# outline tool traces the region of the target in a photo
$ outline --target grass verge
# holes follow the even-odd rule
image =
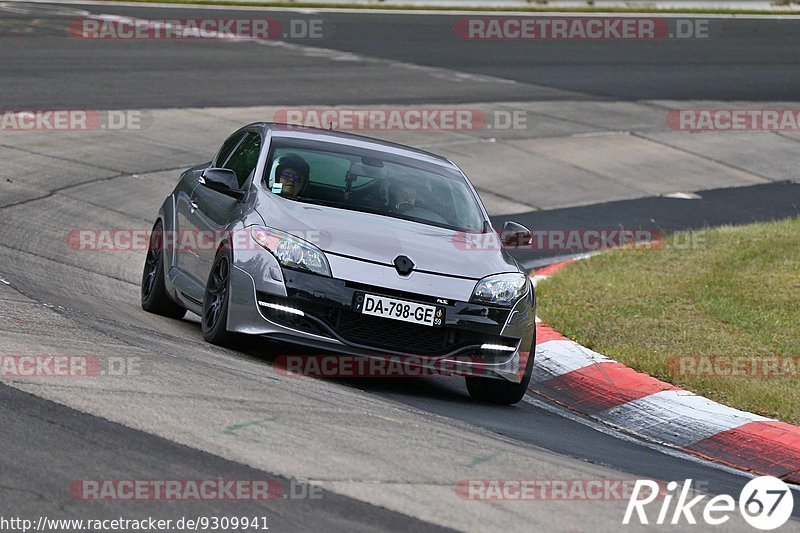
[[[494,13],[522,12],[527,13],[598,13],[661,14],[703,14],[768,15],[772,14],[783,15],[800,15],[800,10],[776,10],[772,11],[736,9],[662,9],[640,7],[622,8],[583,7],[569,8],[558,8],[542,6],[532,7],[511,7],[501,8],[493,7],[392,5],[347,3],[337,4],[308,1],[267,1],[227,0],[103,0],[109,3],[124,2],[190,5],[211,6],[237,6],[273,8],[354,9],[443,11],[468,11]]]
[[[690,234],[672,234],[658,250],[614,251],[568,265],[561,273],[538,284],[538,313],[544,322],[580,344],[613,358],[633,368],[715,400],[726,405],[800,425],[800,323],[800,217],[789,220],[713,229]]]

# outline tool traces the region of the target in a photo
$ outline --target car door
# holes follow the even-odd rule
[[[198,231],[198,248],[197,267],[191,274],[205,286],[218,247],[225,236],[224,232],[232,220],[241,217],[243,204],[237,199],[199,184],[194,191],[192,198],[192,208],[188,216],[189,223]],[[247,189],[257,164],[263,143],[261,133],[257,131],[246,131],[234,150],[220,166],[236,173],[239,189],[243,191]]]
[[[180,187],[176,199],[175,213],[174,256],[173,265],[175,272],[171,276],[178,287],[182,292],[193,299],[198,301],[202,300],[206,280],[197,276],[202,270],[202,264],[201,255],[197,245],[197,229],[194,213],[198,206],[195,199],[196,191],[200,183],[200,178],[205,168],[200,168],[186,173],[183,179],[186,183],[184,187]],[[245,135],[245,131],[237,131],[224,142],[214,159],[207,168],[221,166],[238,146]]]

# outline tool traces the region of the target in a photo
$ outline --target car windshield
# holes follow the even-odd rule
[[[488,226],[477,199],[461,173],[451,168],[407,157],[333,143],[298,139],[273,139],[264,178],[265,185],[274,193],[289,199],[413,221],[425,224],[468,232],[483,232]]]

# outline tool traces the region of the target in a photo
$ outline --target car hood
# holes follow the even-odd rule
[[[416,271],[479,279],[497,273],[519,271],[519,267],[513,259],[500,248],[495,234],[476,235],[379,215],[304,203],[280,198],[261,196],[256,209],[268,226],[284,231],[311,242],[326,252],[392,266],[395,258],[403,254],[414,262]]]

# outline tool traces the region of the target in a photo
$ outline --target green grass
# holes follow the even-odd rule
[[[569,265],[560,273],[538,285],[538,313],[544,322],[576,341],[636,369],[736,408],[800,425],[800,369],[792,375],[744,377],[689,375],[670,365],[670,359],[679,356],[785,356],[800,357],[800,218],[789,220],[707,230],[698,233],[692,247],[686,246],[687,234],[671,235],[661,248],[653,250],[612,251]]]
[[[549,7],[545,4],[533,6],[501,8],[487,7],[439,6],[392,5],[370,4],[366,5],[351,3],[334,4],[309,1],[260,1],[250,2],[242,0],[104,0],[110,3],[118,2],[157,3],[196,5],[235,6],[291,8],[322,8],[355,9],[406,10],[449,11],[502,12],[528,12],[532,13],[545,12],[576,13],[637,13],[668,14],[672,13],[697,14],[771,14],[771,11],[723,9],[666,9],[644,8],[603,8],[590,6],[577,8],[559,8]],[[773,12],[782,15],[800,15],[800,10],[777,10]]]

